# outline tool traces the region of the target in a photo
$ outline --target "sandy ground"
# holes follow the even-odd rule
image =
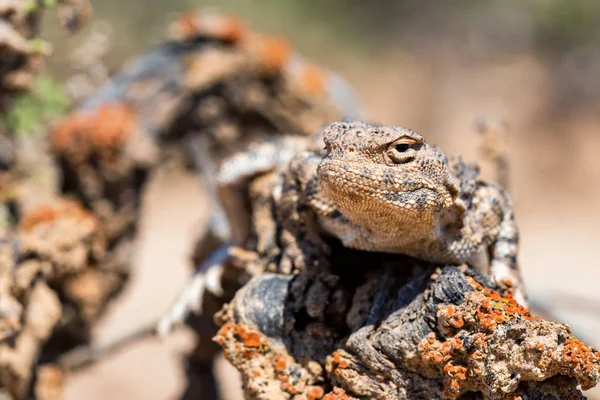
[[[596,287],[600,277],[600,267],[597,228],[600,224],[600,161],[596,155],[600,145],[600,118],[591,113],[547,116],[553,78],[537,59],[529,56],[514,57],[492,66],[457,66],[438,71],[409,55],[399,53],[369,67],[367,81],[365,65],[352,65],[342,72],[354,83],[375,121],[408,126],[421,132],[449,153],[460,153],[470,160],[477,159],[478,138],[473,129],[474,119],[482,114],[504,118],[512,126],[510,139],[512,190],[522,237],[520,259],[528,289],[538,298],[543,298],[550,303],[558,318],[572,324],[581,337],[599,347],[600,338],[595,334],[600,327],[600,315],[593,305],[581,313],[581,302],[600,304],[600,292]],[[187,258],[194,237],[193,231],[206,217],[201,185],[195,178],[172,172],[165,172],[152,182],[144,208],[144,217],[135,268],[136,275],[127,291],[97,328],[97,340],[105,342],[156,318],[168,307],[189,273]],[[182,331],[165,340],[140,343],[71,379],[67,388],[66,399],[175,399],[183,386],[183,371],[179,362],[193,340],[189,332]],[[236,399],[238,383],[227,383],[227,399]],[[223,362],[220,368],[222,376],[230,377],[234,375]],[[600,391],[587,393],[591,397],[600,398]],[[484,165],[484,172],[489,174],[489,166]]]

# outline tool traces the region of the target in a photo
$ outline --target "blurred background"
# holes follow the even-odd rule
[[[175,14],[196,7],[212,6],[241,18],[254,30],[285,35],[300,53],[345,77],[355,89],[372,120],[384,124],[406,126],[421,133],[448,153],[462,155],[469,160],[479,160],[475,121],[481,116],[504,120],[509,128],[510,183],[521,233],[520,261],[528,289],[536,300],[550,304],[557,319],[570,323],[583,340],[599,347],[600,309],[600,249],[597,243],[600,218],[600,0],[427,0],[381,0],[368,2],[357,0],[213,0],[142,0],[135,1],[95,0],[93,22],[73,37],[60,32],[49,14],[44,36],[54,44],[54,52],[46,64],[46,72],[62,88],[82,69],[94,71],[98,80],[118,70],[127,60],[165,39],[166,25]],[[196,229],[207,220],[201,182],[175,168],[162,170],[150,186],[145,205],[134,280],[97,329],[96,338],[103,343],[156,319],[167,309],[190,272],[188,258]],[[176,398],[183,386],[182,355],[191,346],[192,336],[181,331],[164,342],[147,340],[71,379],[67,388],[67,399],[157,399]],[[221,364],[227,399],[238,398],[234,371]],[[489,176],[493,166],[483,163],[483,173]]]

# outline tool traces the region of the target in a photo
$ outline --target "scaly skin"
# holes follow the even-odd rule
[[[231,220],[246,234],[240,236],[248,238],[249,230],[242,216],[254,212],[245,209],[256,195],[249,194],[246,187],[251,177],[270,171],[283,176],[274,187],[266,187],[262,197],[271,198],[269,208],[275,211],[271,218],[282,228],[277,242],[281,251],[278,270],[285,273],[312,265],[327,258],[321,252],[323,236],[330,235],[336,237],[347,247],[362,250],[405,254],[418,259],[444,264],[468,264],[490,274],[500,283],[508,286],[517,285],[515,295],[520,302],[526,304],[516,260],[518,239],[510,197],[501,186],[479,180],[477,166],[464,163],[460,158],[447,158],[437,147],[429,145],[418,133],[402,128],[372,126],[362,122],[334,123],[323,132],[322,138],[304,138],[293,141],[279,139],[277,143],[266,143],[239,154],[224,163],[218,178],[223,203]],[[254,235],[260,240],[263,233],[256,229]],[[242,201],[244,190],[250,202]],[[297,156],[290,162],[290,153]],[[237,245],[245,246],[243,238]]]
[[[377,127],[358,122],[332,124],[323,133],[326,155],[315,165],[316,157],[306,157],[302,169],[310,172],[318,184],[318,193],[312,195],[311,206],[317,213],[321,225],[325,231],[340,239],[345,246],[362,250],[398,253],[433,262],[449,264],[466,263],[490,273],[497,281],[509,285],[518,284],[516,295],[521,302],[525,301],[521,288],[517,262],[518,235],[510,198],[504,189],[498,185],[479,180],[477,166],[465,164],[460,158],[448,159],[437,147],[429,145],[422,136],[408,129],[393,127]]]

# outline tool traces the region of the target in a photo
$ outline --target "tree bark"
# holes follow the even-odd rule
[[[431,265],[396,256],[367,254],[345,250],[351,257],[333,263],[332,271],[327,274],[305,271],[295,276],[265,274],[257,276],[238,292],[233,300],[218,316],[221,327],[214,340],[223,346],[225,356],[242,373],[246,398],[273,399],[344,399],[349,398],[408,399],[584,399],[578,388],[589,389],[600,379],[600,361],[596,350],[582,343],[572,335],[567,325],[535,318],[507,293],[502,293],[481,273],[466,267],[446,266],[440,270]],[[319,302],[323,303],[323,313],[310,317],[307,304],[314,303],[315,287],[319,288]]]

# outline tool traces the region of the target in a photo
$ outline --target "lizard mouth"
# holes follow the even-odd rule
[[[449,205],[452,201],[451,196],[446,189],[418,171],[399,171],[387,166],[369,166],[367,171],[364,166],[354,165],[331,160],[323,160],[318,167],[318,177],[321,190],[332,200],[340,205],[344,203],[360,203],[364,201],[381,203],[393,207],[401,207],[408,210],[412,209],[439,208]]]
[[[372,189],[376,191],[409,192],[425,188],[433,190],[437,190],[439,187],[432,179],[424,175],[417,170],[405,171],[399,171],[387,166],[381,166],[379,165],[366,167],[348,163],[330,160],[323,160],[318,167],[317,173],[320,182],[327,183],[328,185],[342,189],[349,187],[356,187],[364,189]]]

